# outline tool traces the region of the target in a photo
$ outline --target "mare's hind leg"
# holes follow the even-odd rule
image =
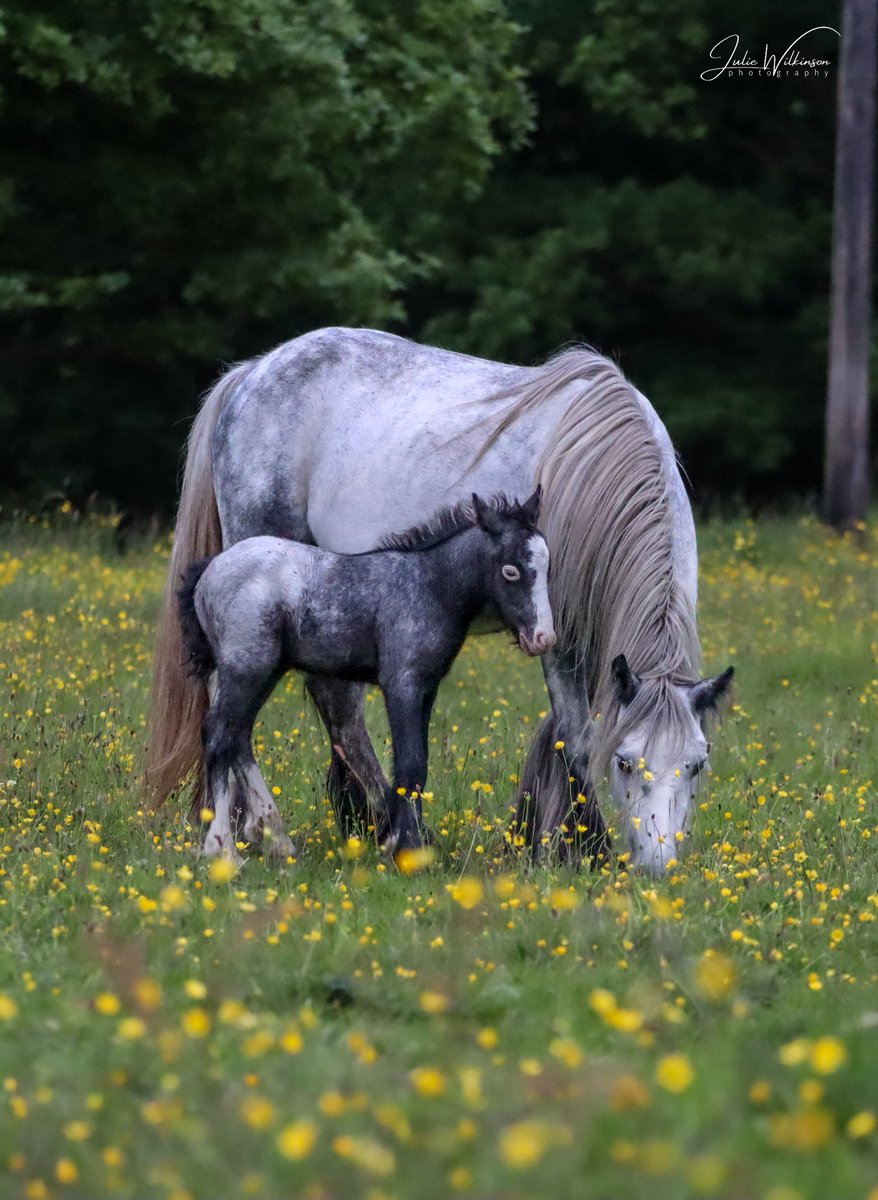
[[[384,823],[386,803],[389,786],[376,756],[366,728],[363,707],[364,685],[326,677],[312,676],[306,680],[306,686],[328,731],[332,747],[332,758],[327,778],[327,788],[341,833],[346,837],[359,833],[371,824],[378,828]]]
[[[265,857],[283,861],[296,853],[295,845],[286,833],[283,821],[252,754],[248,743],[248,753],[244,758],[239,787],[247,792],[246,814],[242,829],[244,839],[251,844],[261,844]]]

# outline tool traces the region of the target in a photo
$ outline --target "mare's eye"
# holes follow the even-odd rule
[[[633,772],[634,764],[632,759],[619,756],[616,759],[619,770],[624,774],[629,775]]]
[[[703,771],[707,764],[707,759],[704,758],[691,764],[690,771],[692,777],[696,777]]]
[[[502,567],[501,573],[504,579],[508,582],[515,582],[519,580],[521,574],[519,569],[515,565],[507,564]]]

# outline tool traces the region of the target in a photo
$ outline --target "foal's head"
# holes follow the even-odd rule
[[[490,563],[487,576],[489,593],[505,625],[517,636],[520,648],[530,655],[540,655],[551,649],[556,640],[548,593],[549,552],[545,540],[537,528],[542,490],[538,488],[523,504],[486,501],[473,494],[472,504],[477,526],[488,536]]]

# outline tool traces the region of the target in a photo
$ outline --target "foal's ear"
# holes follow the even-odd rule
[[[477,525],[487,533],[494,534],[501,532],[502,522],[499,513],[487,502],[473,492],[472,497],[472,505]]]
[[[691,688],[690,695],[692,706],[696,714],[700,716],[709,711],[715,710],[726,696],[730,689],[734,672],[734,668],[730,666],[721,674],[700,681]]]
[[[612,676],[617,698],[621,704],[628,705],[632,702],[636,694],[639,681],[631,671],[624,653],[615,657],[611,665]]]
[[[531,530],[536,529],[537,523],[539,518],[542,500],[542,486],[537,484],[537,487],[531,496],[519,506],[519,513],[524,524]]]

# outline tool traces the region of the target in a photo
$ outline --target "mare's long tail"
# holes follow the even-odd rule
[[[211,450],[215,427],[225,401],[253,370],[253,363],[244,363],[227,372],[209,392],[193,425],[189,439],[185,471],[167,580],[157,628],[147,749],[146,782],[152,804],[157,807],[197,766],[201,751],[201,724],[207,705],[206,690],[186,667],[176,597],[181,572],[191,562],[222,550],[222,537],[212,475]]]

